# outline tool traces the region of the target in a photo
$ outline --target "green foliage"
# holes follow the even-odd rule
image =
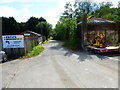
[[[70,39],[71,25],[72,27],[71,23],[72,17],[73,19],[73,13],[72,6],[69,2],[67,3],[66,3],[65,7],[65,11],[63,12],[61,17],[60,18],[59,22],[57,23],[55,28],[53,32],[53,38],[56,39],[65,41]]]
[[[18,24],[14,18],[12,17],[7,18],[3,17],[2,18],[2,34],[5,35],[14,34],[14,35],[19,33],[20,31],[19,25]]]
[[[52,28],[52,25],[48,23],[47,22],[43,17],[39,18],[39,19],[35,17],[31,17],[26,23],[27,29],[31,31],[33,31],[43,35],[44,37],[45,35],[47,39],[48,38],[48,34],[49,35]]]
[[[73,17],[73,13],[72,4],[69,2],[67,2],[65,6],[64,5],[65,9],[65,12],[64,10],[63,16],[71,18]]]
[[[29,21],[26,22],[27,30],[31,31],[35,31],[36,29],[36,25],[38,24],[39,20],[38,18],[34,17],[29,17],[31,18],[27,20]]]
[[[70,48],[76,50],[80,49],[81,47],[81,38],[80,34],[82,31],[78,29],[77,28],[77,23],[79,22],[83,22],[82,25],[83,25],[82,29],[84,30],[88,28],[87,27],[86,22],[87,24],[87,17],[92,15],[93,17],[93,15],[99,17],[105,18],[110,20],[119,21],[120,21],[120,8],[111,8],[112,4],[113,3],[109,2],[104,3],[104,2],[99,4],[88,2],[90,1],[86,2],[80,2],[77,0],[76,0],[74,5],[74,9],[70,3],[66,3],[64,12],[63,13],[60,18],[58,23],[57,23],[55,28],[52,34],[53,38],[56,39],[60,40],[65,41],[65,42],[64,46],[68,48]],[[90,21],[88,21],[88,22],[92,22]]]
[[[56,29],[55,27],[53,35],[54,39],[61,40],[65,40],[65,33],[66,25],[67,24],[63,23],[58,22],[56,25]]]
[[[77,37],[79,33],[77,31],[77,25],[76,18],[72,18],[64,16],[63,16],[60,18],[61,22],[58,22],[55,29],[54,28],[55,33],[55,37],[53,38],[60,40],[65,41],[65,45],[64,46],[66,47],[75,49],[76,48],[80,48],[78,47],[79,45],[78,41],[79,43],[79,39],[78,38],[80,37]]]
[[[80,22],[86,23],[86,19],[85,18],[91,15],[98,17],[104,18],[106,19],[120,22],[120,8],[115,8],[111,7],[112,5],[112,3],[110,2],[105,2],[98,4],[92,3],[87,0],[85,0],[89,2],[79,2],[79,0],[75,0],[75,3],[72,7],[72,4],[68,2],[69,3],[66,3],[64,12],[62,14],[59,19],[59,21],[54,29],[52,29],[52,25],[48,23],[47,22],[43,17],[39,18],[34,17],[30,17],[30,18],[27,22],[23,23],[19,23],[12,17],[7,18],[3,17],[2,18],[2,34],[5,35],[9,34],[13,35],[15,34],[19,34],[24,31],[29,30],[36,32],[43,35],[44,36],[46,36],[46,38],[53,37],[53,39],[55,39],[65,41],[65,46],[75,49],[79,49],[81,44],[80,45],[81,38],[80,33],[82,32],[78,29],[77,28],[77,23]],[[120,1],[118,4],[118,7],[120,7]],[[86,26],[84,23],[84,28],[85,30]],[[91,22],[90,20],[87,22]],[[120,33],[119,34],[120,36]]]
[[[63,14],[60,18],[60,21],[57,23],[55,28],[54,31],[55,35],[54,33],[54,38],[60,40],[65,41],[65,42],[64,46],[75,50],[76,48],[76,50],[80,48],[80,38],[79,33],[80,33],[77,29],[77,18],[73,16],[73,12],[72,7],[70,3],[67,3],[65,7],[65,10]]]
[[[31,57],[39,55],[44,49],[44,47],[42,46],[35,46],[32,51],[31,51],[28,53],[27,54],[28,57]]]
[[[89,2],[91,1],[86,0],[86,2],[79,2],[79,0],[76,0],[74,6],[74,17],[78,18],[77,19],[77,23],[78,22],[82,21],[82,16],[85,11],[86,15],[88,15],[94,12],[98,7],[99,6],[95,3]]]
[[[73,50],[79,50],[80,48],[80,43],[79,30],[78,32],[77,27],[76,18],[74,18],[70,20],[70,39],[66,40],[63,46],[69,48]]]
[[[46,40],[42,43],[45,44],[49,42]]]
[[[48,23],[47,22],[44,18],[40,17],[42,18],[30,17],[31,18],[27,20],[29,21],[23,23],[23,22],[20,23],[16,22],[16,21],[13,17],[5,18],[7,17],[2,17],[2,35],[16,35],[21,33],[25,31],[31,31],[44,35],[42,36],[46,36],[47,39],[52,30],[52,25]]]
[[[40,22],[46,22],[46,20],[42,17],[38,18],[34,17],[30,17],[30,19],[28,19],[27,23],[26,21],[27,30],[28,30],[36,32],[36,25]],[[38,31],[37,33],[39,33]]]
[[[53,37],[51,35],[49,39],[51,39],[52,41]]]
[[[104,4],[106,5],[102,5],[99,9],[97,9],[93,15],[99,17],[104,18],[110,20],[116,21],[120,21],[120,8],[113,8],[109,7],[112,5]]]
[[[47,39],[48,37],[48,36],[50,33],[52,29],[52,25],[46,22],[39,22],[36,26],[36,32],[37,32],[43,35],[44,37],[45,35]]]

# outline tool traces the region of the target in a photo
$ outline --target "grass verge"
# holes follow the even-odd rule
[[[32,51],[31,51],[28,53],[27,53],[26,57],[31,57],[39,55],[44,49],[44,47],[42,46],[37,45],[39,46],[35,46]]]
[[[53,37],[51,37],[47,39],[51,39],[52,41]]]
[[[46,40],[42,43],[45,44],[49,42]]]

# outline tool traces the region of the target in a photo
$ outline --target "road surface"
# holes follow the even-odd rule
[[[38,56],[26,59],[19,59],[12,61],[10,61],[0,65],[1,67],[2,65],[2,72],[0,72],[2,75],[2,88],[118,88],[118,59],[120,56],[116,55],[110,55],[104,56],[106,55],[100,55],[84,52],[83,51],[79,52],[66,49],[61,46],[62,44],[62,42],[53,40],[50,40],[49,43],[43,45],[45,48],[45,50],[39,55]]]

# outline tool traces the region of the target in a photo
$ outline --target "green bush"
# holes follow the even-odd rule
[[[35,46],[33,49],[33,50],[28,53],[27,54],[28,57],[36,56],[40,54],[44,49],[44,47],[42,46]]]

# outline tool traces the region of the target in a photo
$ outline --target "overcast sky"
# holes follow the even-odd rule
[[[31,16],[38,17],[38,18],[41,17],[45,18],[49,23],[53,24],[54,27],[55,25],[59,19],[59,17],[62,11],[63,13],[64,9],[64,6],[66,2],[71,2],[73,5],[74,1],[75,0],[0,0],[0,17],[2,16],[6,17],[10,17],[13,16],[16,20],[18,22],[26,22]],[[114,6],[117,6],[119,0],[91,0],[96,2],[100,1],[98,2],[105,1],[109,1],[113,2]],[[78,0],[80,1],[82,0]]]

